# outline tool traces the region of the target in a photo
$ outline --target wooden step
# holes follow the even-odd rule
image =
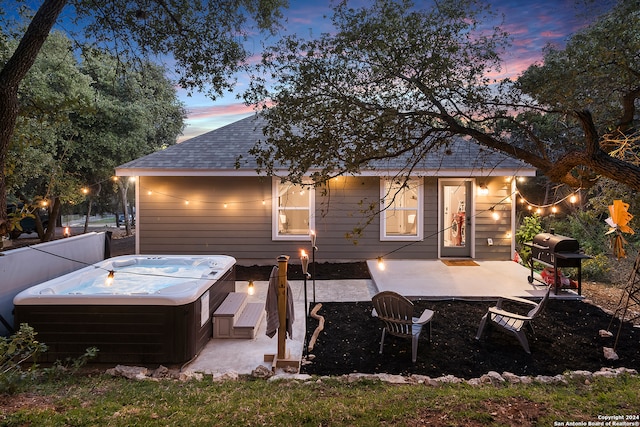
[[[255,339],[255,334],[261,323],[264,317],[265,310],[264,308],[264,304],[260,303],[248,303],[238,318],[233,328],[233,337],[238,338]]]
[[[246,294],[234,292],[230,292],[225,299],[216,310],[213,314],[213,317],[231,317],[235,316],[237,312],[241,311],[246,303]]]
[[[246,305],[246,294],[242,293],[230,292],[213,314],[213,338],[233,338],[233,328],[236,322],[236,320]]]
[[[241,293],[231,292],[213,314],[213,338],[237,339],[251,339],[255,338],[255,334],[264,317],[264,304],[260,303],[247,303],[247,294]]]

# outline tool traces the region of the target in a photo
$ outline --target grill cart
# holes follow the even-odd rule
[[[530,264],[531,272],[528,278],[529,283],[533,283],[534,279],[534,264],[537,263],[543,266],[551,269],[553,276],[552,283],[555,287],[555,294],[557,294],[559,289],[565,287],[561,282],[561,277],[559,268],[577,268],[577,286],[578,294],[581,295],[581,263],[583,259],[589,259],[591,257],[581,252],[577,240],[565,236],[557,235],[553,233],[540,233],[535,236],[532,242],[525,243],[525,245],[531,248],[531,253]]]

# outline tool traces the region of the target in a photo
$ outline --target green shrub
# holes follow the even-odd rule
[[[68,358],[63,361],[56,361],[50,368],[39,369],[37,362],[38,356],[47,351],[47,345],[36,340],[36,333],[33,328],[26,324],[21,324],[19,330],[10,337],[0,337],[0,394],[9,394],[17,392],[23,384],[31,382],[39,378],[55,379],[60,377],[60,374],[67,373],[73,374],[88,362],[88,360],[96,356],[98,349],[94,347],[88,348],[83,355],[75,359]]]
[[[516,232],[515,236],[518,247],[518,251],[525,265],[529,265],[529,261],[531,254],[531,249],[523,244],[527,242],[532,242],[535,235],[543,232],[540,215],[534,213],[530,216],[527,216],[522,219],[522,223]]]
[[[598,254],[592,257],[594,258],[584,260],[582,263],[582,275],[583,279],[587,279],[595,281],[610,281],[609,274],[611,270],[609,257],[603,254]]]
[[[0,337],[0,393],[12,393],[16,391],[22,382],[37,375],[37,359],[40,354],[44,353],[47,349],[46,345],[37,341],[35,337],[37,334],[31,327],[26,324],[21,324],[19,329],[16,333],[9,337]]]

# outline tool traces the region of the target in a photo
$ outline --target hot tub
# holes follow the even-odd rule
[[[111,258],[24,290],[14,298],[16,327],[27,322],[38,334],[38,340],[47,344],[49,349],[40,361],[51,362],[81,355],[87,347],[96,346],[99,350],[96,362],[130,364],[178,364],[186,362],[196,356],[212,336],[211,315],[229,293],[235,290],[235,259],[228,256],[177,256],[169,255],[155,256],[132,255]],[[111,271],[114,281],[108,281]]]

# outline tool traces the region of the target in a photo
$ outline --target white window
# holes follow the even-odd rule
[[[310,231],[315,228],[314,218],[315,202],[315,191],[312,185],[302,185],[283,182],[275,178],[273,188],[274,194],[272,235],[274,240],[308,240]]]
[[[390,241],[396,240],[401,241],[412,241],[422,239],[423,230],[423,219],[424,215],[423,206],[423,182],[422,178],[411,178],[405,181],[404,177],[394,179],[383,179],[381,185],[381,240]]]

